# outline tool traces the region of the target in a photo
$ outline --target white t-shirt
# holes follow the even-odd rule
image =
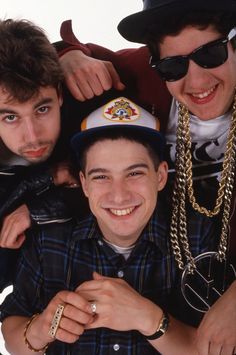
[[[132,245],[128,247],[121,247],[108,241],[109,240],[105,239],[106,243],[118,254],[124,255],[123,256],[125,259],[126,260],[128,259],[131,253],[135,246],[135,244]]]
[[[219,181],[220,172],[222,168],[222,162],[224,158],[224,153],[226,149],[226,145],[231,119],[231,113],[228,113],[219,117],[205,121],[200,119],[193,115],[190,115],[190,132],[192,140],[192,149],[193,175],[195,180],[213,177],[217,178]],[[176,147],[176,133],[178,117],[178,102],[174,99],[173,99],[170,112],[166,135],[167,147],[167,160],[169,164],[169,170],[170,174],[174,172],[174,166]]]

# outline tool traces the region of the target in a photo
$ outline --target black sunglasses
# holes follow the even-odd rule
[[[153,57],[150,58],[150,64],[152,68],[156,69],[158,73],[163,80],[171,82],[176,81],[182,78],[187,74],[189,65],[189,61],[190,59],[200,66],[204,68],[215,68],[225,63],[228,58],[228,52],[227,43],[236,37],[236,30],[234,27],[230,32],[226,38],[221,39],[213,41],[199,47],[192,52],[188,55],[183,55],[168,57],[164,58],[160,60]]]

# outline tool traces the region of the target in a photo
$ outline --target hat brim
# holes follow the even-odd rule
[[[153,24],[163,26],[163,23],[168,29],[168,19],[174,17],[183,15],[187,10],[193,10],[206,11],[206,10],[231,12],[236,14],[236,0],[228,0],[230,1],[218,0],[167,0],[163,1],[159,1],[159,5],[150,9],[141,11],[126,17],[118,24],[118,30],[123,37],[129,41],[134,42],[145,44],[147,43],[147,33],[149,26]]]
[[[78,158],[84,150],[87,146],[87,145],[92,143],[96,138],[107,136],[109,140],[109,134],[116,133],[119,131],[119,135],[123,133],[132,138],[139,138],[143,141],[147,142],[158,155],[160,160],[163,160],[165,147],[165,139],[163,135],[159,131],[149,128],[141,126],[131,125],[124,125],[121,124],[117,125],[111,125],[93,128],[80,132],[74,135],[71,140],[71,146]]]

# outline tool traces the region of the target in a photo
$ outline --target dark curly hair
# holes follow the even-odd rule
[[[38,93],[40,87],[45,87],[50,86],[60,90],[61,85],[63,78],[63,73],[60,66],[56,50],[47,38],[43,30],[29,21],[25,20],[16,20],[8,19],[0,21],[0,84],[5,91],[9,94],[9,100],[12,99],[22,102],[26,101]]]

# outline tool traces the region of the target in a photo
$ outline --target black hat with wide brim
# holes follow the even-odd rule
[[[146,43],[146,34],[149,26],[153,24],[163,26],[163,22],[167,28],[168,26],[168,19],[173,18],[176,16],[182,15],[186,12],[191,11],[222,11],[236,14],[236,0],[144,0],[144,5],[143,10],[134,14],[128,16],[121,21],[118,26],[118,30],[123,37],[131,42]]]

